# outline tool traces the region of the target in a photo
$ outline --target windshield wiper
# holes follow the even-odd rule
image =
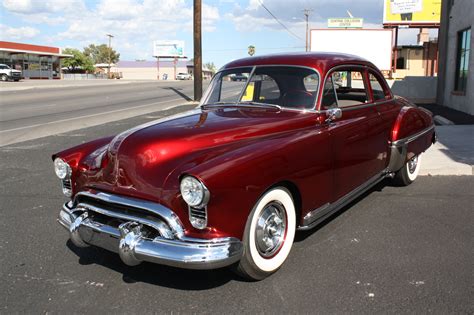
[[[232,102],[224,101],[226,102],[214,102],[206,104],[201,105],[201,107],[209,107],[223,105],[228,104],[235,105],[238,103]]]
[[[272,107],[276,108],[281,109],[281,106],[275,104],[265,103],[250,101],[243,101],[245,102],[240,102],[237,104],[242,104],[255,105],[259,106]]]

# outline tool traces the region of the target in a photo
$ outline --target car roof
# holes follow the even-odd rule
[[[377,69],[370,61],[355,55],[338,53],[324,52],[301,52],[299,53],[283,53],[249,57],[235,60],[226,64],[221,70],[238,67],[262,65],[284,65],[303,66],[318,69],[322,75],[330,69],[335,66],[347,64],[364,65]]]

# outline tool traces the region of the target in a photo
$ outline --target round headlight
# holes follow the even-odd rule
[[[206,204],[206,194],[207,190],[203,184],[199,180],[194,177],[190,176],[186,176],[181,180],[180,187],[181,194],[184,200],[189,206],[194,207],[200,206]]]
[[[58,178],[63,179],[70,175],[70,168],[68,164],[61,159],[60,158],[56,158],[54,161],[54,169],[56,174]]]

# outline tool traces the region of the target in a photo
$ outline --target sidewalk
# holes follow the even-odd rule
[[[105,86],[129,84],[155,84],[162,85],[179,84],[185,82],[191,82],[193,81],[171,80],[123,80],[125,79],[118,80],[96,79],[91,79],[87,80],[22,80],[18,82],[0,82],[0,92],[10,92],[34,89],[42,89],[63,88],[78,87],[101,86]]]
[[[76,87],[99,86],[113,85],[128,84],[134,81],[118,80],[96,79],[97,80],[90,79],[92,80],[22,80],[18,82],[0,82],[0,92],[23,91],[21,90],[38,89],[59,88]]]
[[[436,126],[436,131],[438,138],[438,142],[427,150],[423,155],[421,170],[419,175],[474,175],[474,125],[449,125],[447,126]]]

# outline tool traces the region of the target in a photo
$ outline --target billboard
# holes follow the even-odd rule
[[[443,0],[384,0],[384,12],[383,23],[385,26],[394,25],[402,25],[431,26],[436,26],[440,24],[441,2]]]
[[[364,58],[375,64],[381,70],[390,70],[392,61],[391,59],[392,53],[392,29],[312,29],[310,35],[310,51],[346,53],[353,54]]]
[[[176,40],[159,40],[153,42],[153,57],[172,57],[183,58],[185,57],[184,52],[184,41]]]

